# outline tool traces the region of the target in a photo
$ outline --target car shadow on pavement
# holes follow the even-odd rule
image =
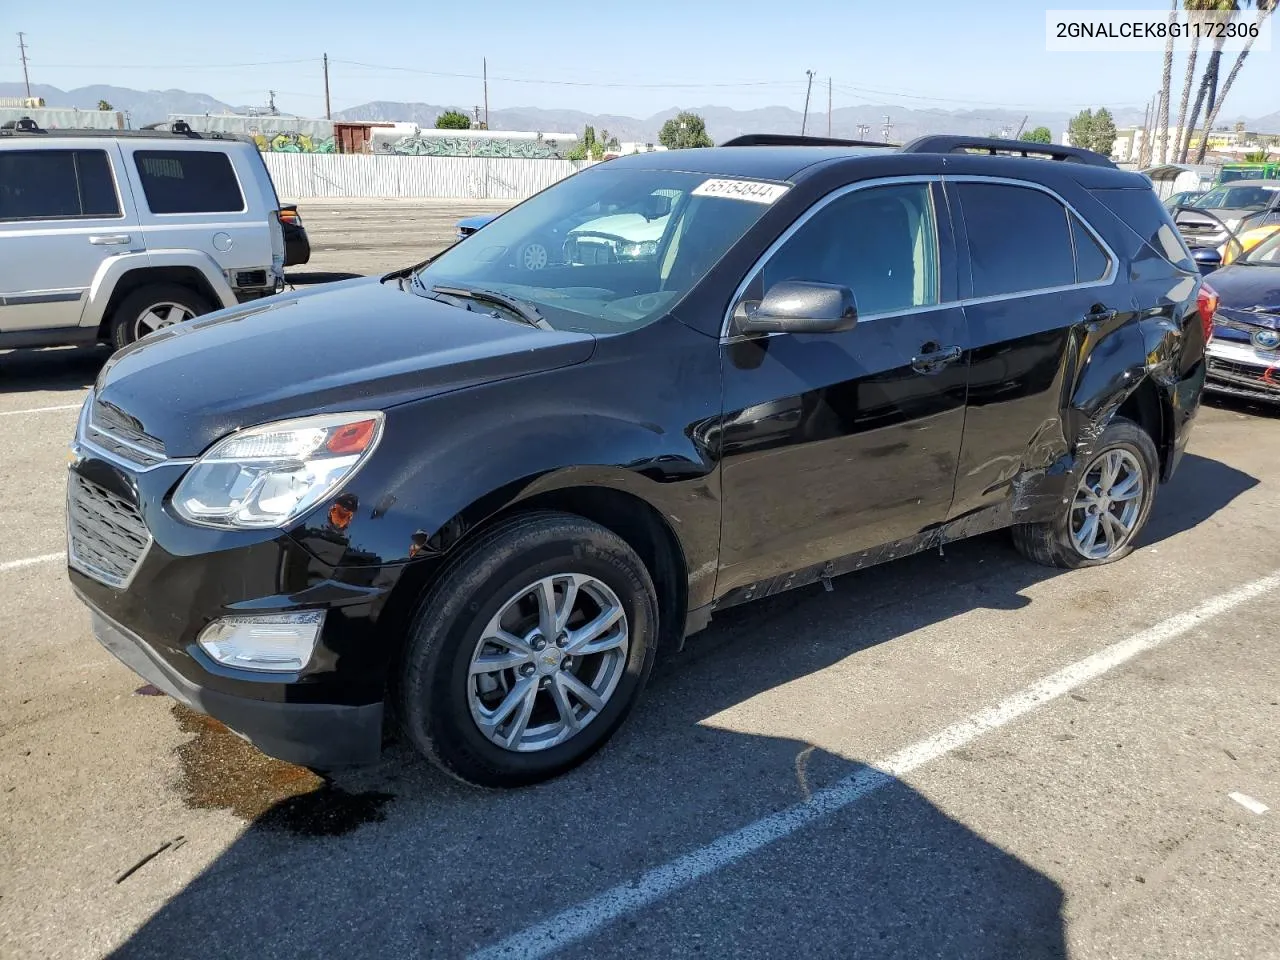
[[[883,692],[877,648],[978,608],[1019,610],[1033,602],[1023,592],[1059,572],[1024,562],[998,533],[840,578],[833,593],[812,586],[726,611],[674,658],[660,662],[640,708],[603,752],[574,772],[534,788],[506,792],[472,790],[438,773],[401,744],[392,742],[380,764],[325,780],[293,778],[286,796],[240,809],[250,825],[218,859],[159,909],[114,955],[173,958],[188,943],[201,955],[461,957],[810,797],[867,769],[865,760],[838,755],[801,738],[755,732],[788,723],[751,703],[754,697],[826,670],[849,688],[829,705],[797,693],[797,724],[818,740],[861,689]],[[1062,890],[1050,875],[1054,861],[1032,865],[1001,849],[1004,837],[985,838],[904,782],[885,777],[878,789],[729,866],[608,924],[558,955],[599,958],[612,956],[1065,958]],[[1258,483],[1254,478],[1212,460],[1188,454],[1172,483],[1162,489],[1144,543],[1158,543],[1200,522]],[[235,758],[214,758],[203,774],[191,756],[182,758],[187,778],[204,776],[221,789]],[[939,762],[980,776],[982,748]],[[879,751],[841,725],[841,743],[855,756]],[[976,800],[1000,811],[1003,793]],[[199,737],[184,749],[200,754]]]
[[[110,354],[108,348],[97,346],[44,349],[23,349],[0,353],[0,394],[87,388],[91,386]]]

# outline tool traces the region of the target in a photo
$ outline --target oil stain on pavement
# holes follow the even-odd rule
[[[335,836],[349,833],[365,823],[384,821],[384,807],[395,795],[378,791],[350,792],[306,768],[267,757],[216,720],[176,703],[171,709],[182,731],[195,736],[175,749],[182,768],[179,786],[185,804],[191,809],[225,809],[261,828],[308,836]]]

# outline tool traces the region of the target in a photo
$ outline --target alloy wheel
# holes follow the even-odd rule
[[[1105,452],[1090,465],[1078,486],[1072,506],[1070,522],[1071,540],[1076,550],[1085,558],[1091,560],[1104,560],[1126,545],[1135,532],[1142,512],[1145,483],[1142,466],[1137,456],[1127,449],[1117,448]]]
[[[133,331],[135,340],[159,329],[189,320],[195,316],[195,312],[185,305],[173,302],[161,302],[151,306],[140,314],[135,321]]]
[[[625,671],[629,644],[628,622],[622,604],[614,591],[599,579],[583,574],[561,573],[539,579],[513,594],[489,621],[473,651],[467,681],[468,702],[475,725],[489,741],[504,749],[520,752],[544,751],[570,739],[602,713]]]

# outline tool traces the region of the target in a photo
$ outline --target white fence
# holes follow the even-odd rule
[[[587,163],[552,159],[445,157],[390,155],[279,153],[270,152],[262,154],[282,202],[302,199],[344,197],[367,198],[440,198],[518,200],[529,196],[582,169]]]

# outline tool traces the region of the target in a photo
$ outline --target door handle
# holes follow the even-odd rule
[[[963,353],[959,346],[952,346],[941,348],[934,343],[924,344],[924,348],[932,348],[927,352],[913,358],[911,364],[912,368],[919,373],[929,375],[940,372],[946,366],[960,359]]]
[[[94,245],[117,245],[128,244],[132,238],[127,234],[111,234],[109,235],[89,235],[89,242]]]
[[[1115,310],[1097,306],[1083,317],[1087,330],[1090,332],[1097,330],[1100,326],[1114,319],[1119,313]]]

